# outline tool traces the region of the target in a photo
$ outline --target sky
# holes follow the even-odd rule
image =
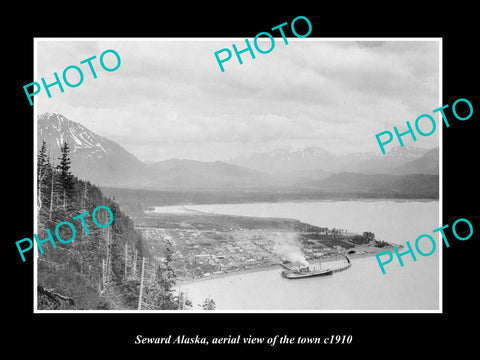
[[[40,38],[36,39],[37,65],[34,81],[40,82],[42,76],[48,84],[54,81],[54,71],[61,77],[66,66],[77,65],[83,70],[84,80],[77,88],[65,86],[62,94],[57,86],[49,88],[53,97],[48,98],[44,89],[34,98],[37,115],[46,112],[59,113],[97,133],[118,143],[142,161],[151,162],[179,158],[207,161],[228,160],[239,156],[286,147],[296,149],[308,146],[318,146],[338,155],[354,152],[380,151],[374,134],[397,127],[406,130],[406,120],[413,125],[417,117],[441,106],[439,94],[440,90],[439,39],[393,41],[388,39],[369,40],[351,39],[347,41],[316,38],[288,38],[288,46],[281,37],[275,39],[275,46],[269,54],[261,54],[254,48],[255,60],[247,52],[242,54],[243,65],[234,56],[223,64],[226,72],[221,72],[214,55],[216,51],[236,45],[241,51],[245,46],[245,38],[199,39],[52,39]],[[103,70],[99,62],[100,55],[107,49],[114,49],[122,59],[119,68],[111,73]],[[417,136],[417,142],[404,138],[405,146],[438,147],[438,125],[437,131],[429,137]],[[96,55],[92,62],[98,77],[94,79],[87,64],[80,65],[80,61]],[[107,68],[115,66],[117,61],[110,52],[104,57]],[[68,79],[73,83],[79,81],[75,70],[69,70]],[[269,49],[270,39],[258,41],[261,49]],[[438,112],[434,117],[440,125]],[[425,123],[423,131],[430,129]]]

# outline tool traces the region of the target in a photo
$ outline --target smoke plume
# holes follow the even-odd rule
[[[273,235],[272,239],[271,239],[274,245],[273,249],[276,254],[281,257],[286,258],[284,259],[293,263],[299,263],[304,266],[308,266],[308,263],[303,253],[302,253],[300,244],[298,238],[298,234],[294,232],[281,232]]]

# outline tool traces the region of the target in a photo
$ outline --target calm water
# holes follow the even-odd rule
[[[352,267],[348,270],[331,276],[298,280],[287,280],[280,276],[280,269],[231,276],[182,285],[182,290],[187,292],[195,305],[201,303],[207,297],[214,298],[217,310],[439,310],[439,263],[438,236],[437,241],[437,251],[429,257],[418,256],[414,263],[410,255],[403,257],[405,267],[401,268],[396,259],[386,266],[386,275],[382,274],[375,257],[370,257],[352,260]],[[212,213],[253,216],[294,218],[314,225],[341,228],[356,232],[371,231],[380,239],[398,244],[404,244],[408,239],[412,244],[420,234],[431,234],[432,230],[439,227],[439,201],[385,201],[327,201],[247,204],[193,205],[187,208]],[[184,211],[183,207],[157,207],[155,212],[179,212]],[[427,253],[430,249],[428,243],[420,247]]]

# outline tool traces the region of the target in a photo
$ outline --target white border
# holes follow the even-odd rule
[[[439,310],[433,310],[310,310],[214,310],[210,311],[200,310],[37,310],[37,270],[38,248],[34,245],[34,285],[33,289],[34,303],[33,313],[38,314],[78,313],[111,314],[117,314],[121,313],[128,314],[162,314],[166,313],[185,314],[214,314],[259,313],[263,314],[278,313],[306,314],[335,313],[341,314],[350,313],[366,314],[371,313],[396,313],[400,314],[409,313],[415,314],[432,313],[436,314],[443,313],[443,246],[439,246]],[[293,38],[287,37],[288,41],[381,41],[438,41],[439,47],[439,107],[443,106],[443,37],[424,37],[418,38],[398,37],[384,37],[336,38]],[[245,38],[232,37],[222,38],[109,38],[33,38],[34,46],[34,79],[38,79],[37,68],[37,41],[138,41],[240,41]],[[37,229],[37,179],[37,109],[38,97],[34,102],[34,172],[34,231]],[[443,223],[443,198],[442,194],[443,186],[443,126],[439,126],[439,228]],[[439,113],[439,124],[442,124],[442,119]],[[442,244],[442,239],[439,233],[439,244]],[[273,37],[278,40],[282,37]]]
[[[438,115],[439,139],[439,227],[443,226],[443,124],[441,114]],[[439,313],[443,313],[443,248],[442,237],[439,233],[438,237],[439,261]],[[443,39],[439,37],[439,107],[443,106]]]
[[[34,116],[34,146],[33,150],[34,168],[34,185],[33,190],[34,194],[33,198],[34,200],[33,204],[34,212],[34,230],[36,234],[38,226],[37,209],[37,178],[38,180],[37,171],[37,147],[38,143],[37,134],[37,105],[38,98],[34,100],[33,110]],[[33,246],[34,250],[34,254],[33,258],[34,264],[33,263],[34,273],[34,285],[33,289],[34,299],[33,306],[34,304],[34,313],[41,312],[43,310],[37,310],[38,306],[37,302],[38,300],[37,283],[38,251],[38,246]],[[34,79],[38,79],[37,54],[37,39],[34,37]],[[35,241],[32,237],[32,242],[36,242]]]

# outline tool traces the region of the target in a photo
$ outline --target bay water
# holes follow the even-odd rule
[[[392,263],[385,265],[386,275],[382,273],[375,256],[353,259],[351,268],[343,272],[335,273],[331,276],[309,278],[298,280],[288,280],[281,276],[282,268],[231,275],[224,277],[181,284],[178,289],[186,292],[197,310],[205,298],[212,298],[215,302],[217,310],[232,311],[251,310],[266,311],[340,311],[344,312],[381,311],[406,311],[435,312],[440,309],[440,288],[441,271],[439,261],[442,249],[438,234],[432,234],[432,230],[440,227],[439,201],[393,200],[346,200],[344,201],[325,201],[199,205],[156,207],[154,212],[181,212],[193,210],[208,213],[249,216],[291,218],[322,227],[345,229],[357,233],[372,231],[377,238],[395,244],[405,244],[408,240],[414,248],[415,239],[422,234],[431,234],[436,240],[437,248],[433,255],[426,257],[416,254],[417,261],[413,261],[411,255],[403,255],[404,267],[401,267],[395,255]],[[424,238],[419,247],[425,252],[430,252],[431,244]],[[328,263],[324,263],[322,267],[328,267]],[[399,251],[405,251],[406,247]]]

